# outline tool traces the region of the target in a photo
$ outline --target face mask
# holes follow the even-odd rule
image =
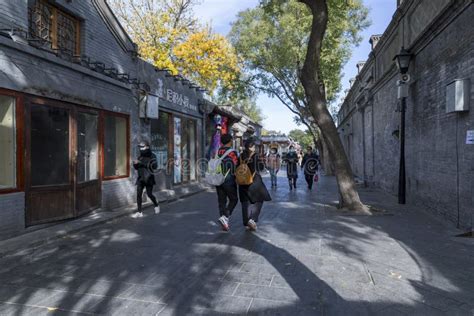
[[[144,147],[140,146],[139,149],[141,152],[147,151],[149,148],[148,146],[142,146]]]

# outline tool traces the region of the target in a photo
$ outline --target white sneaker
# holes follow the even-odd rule
[[[143,213],[144,212],[139,212],[137,217],[140,218],[142,218],[144,216]]]
[[[229,229],[228,219],[225,215],[221,216],[218,220],[221,225],[223,230],[226,231],[230,230]]]
[[[131,217],[132,218],[137,218],[139,213],[137,212],[136,212],[132,214]]]
[[[251,230],[255,231],[257,230],[257,226],[256,222],[252,219],[251,218],[248,222],[248,228],[249,226]]]
[[[154,206],[154,211],[157,216],[160,212],[160,206],[156,206],[155,208]]]

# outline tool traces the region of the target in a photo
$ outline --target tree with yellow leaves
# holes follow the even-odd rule
[[[213,33],[209,27],[201,25],[193,15],[193,8],[199,0],[111,0],[111,5],[125,29],[138,46],[141,57],[161,69],[167,69],[176,75],[180,74],[195,82],[208,90],[211,94],[220,88],[231,89],[233,83],[240,73],[238,58],[233,46],[223,36]]]

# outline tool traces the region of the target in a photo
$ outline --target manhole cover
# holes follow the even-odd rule
[[[471,232],[467,232],[462,234],[456,235],[456,237],[473,238],[474,238],[474,231],[469,231]]]

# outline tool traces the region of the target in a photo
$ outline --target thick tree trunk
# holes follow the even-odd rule
[[[334,163],[335,170],[340,196],[340,207],[356,211],[367,212],[368,208],[361,202],[356,187],[352,171],[334,122],[327,107],[324,83],[320,75],[320,61],[322,44],[327,27],[328,19],[328,8],[326,0],[299,0],[306,4],[311,10],[313,17],[311,32],[308,43],[308,47],[304,65],[301,71],[300,79],[304,88],[307,100],[308,108],[322,133],[328,149],[331,159]]]
[[[334,173],[334,168],[333,159],[331,159],[327,145],[324,139],[324,137],[321,132],[320,139],[321,137],[321,139],[318,147],[320,152],[320,156],[322,167],[325,172],[325,175],[332,176],[336,173]]]

